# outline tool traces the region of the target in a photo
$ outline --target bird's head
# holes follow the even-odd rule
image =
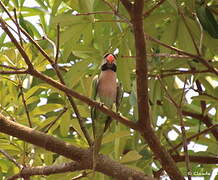
[[[112,70],[116,72],[116,58],[117,58],[114,54],[110,53],[109,53],[105,55],[104,56],[103,63],[101,68],[103,71],[108,70]]]
[[[105,63],[112,64],[116,64],[116,56],[113,54],[109,53],[105,55],[104,54],[104,59]]]

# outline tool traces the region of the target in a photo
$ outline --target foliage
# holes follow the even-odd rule
[[[206,66],[187,54],[182,54],[174,51],[167,46],[173,46],[191,54],[196,54],[205,59],[214,69],[218,68],[218,48],[217,30],[202,24],[204,30],[197,20],[196,11],[200,6],[193,0],[167,0],[144,18],[144,32],[168,45],[165,47],[153,41],[147,40],[147,51],[149,70],[149,86],[150,110],[154,128],[159,137],[162,144],[166,149],[170,149],[184,140],[180,129],[181,123],[176,107],[172,102],[171,97],[178,105],[183,99],[181,104],[187,137],[197,134],[201,130],[208,128],[203,118],[207,116],[211,124],[217,124],[218,118],[218,80],[217,75],[210,71]],[[99,72],[102,56],[107,52],[113,52],[119,48],[119,54],[117,62],[118,76],[123,85],[125,91],[120,110],[124,116],[135,122],[138,120],[135,61],[134,57],[136,53],[132,28],[128,13],[120,3],[117,17],[105,1],[101,0],[35,0],[34,7],[25,0],[3,0],[12,14],[15,7],[19,23],[38,43],[51,58],[55,58],[58,32],[56,25],[60,24],[60,35],[58,64],[67,86],[85,96],[91,97],[91,80]],[[18,75],[0,75],[0,112],[10,117],[20,124],[29,126],[24,100],[27,107],[33,128],[57,137],[62,140],[83,148],[88,148],[88,144],[73,110],[65,94],[42,81],[27,74]],[[150,176],[162,167],[147,144],[137,131],[132,130],[124,125],[114,121],[104,138],[101,152],[126,165],[141,170]],[[4,150],[20,163],[29,166],[36,166],[58,164],[68,161],[63,157],[4,134],[0,134],[0,149]],[[27,66],[18,51],[9,40],[5,33],[1,30],[0,39],[0,64],[20,68],[26,68]],[[58,80],[58,78],[46,59],[29,40],[23,39],[23,46],[31,61],[36,69],[54,79]],[[216,156],[218,152],[217,142],[218,138],[209,132],[191,140],[191,142],[205,146],[206,150],[201,150],[196,154],[189,145],[189,155],[206,156]],[[0,180],[18,173],[19,169],[2,154],[0,154]],[[75,99],[76,104],[81,115],[86,121],[86,127],[91,135],[92,129],[90,121],[90,109],[87,104]],[[191,162],[190,167],[193,172],[212,172],[217,165]],[[218,2],[214,0],[207,0],[204,4],[209,12],[213,14],[213,22],[206,21],[209,24],[217,22]],[[62,175],[40,176],[33,176],[32,179],[69,179],[82,173],[78,171]],[[160,1],[150,0],[145,3],[145,13]],[[107,2],[117,8],[119,1],[115,0],[108,0]],[[185,163],[177,163],[180,170],[185,172]],[[11,24],[3,9],[0,15]],[[181,155],[184,153],[181,146],[175,151]],[[97,173],[97,179],[104,179],[103,174]],[[0,66],[2,72],[9,69]],[[211,28],[216,32],[212,32],[206,28]],[[204,177],[209,180],[209,175]],[[88,179],[89,175],[83,178]],[[191,116],[195,114],[200,116]]]

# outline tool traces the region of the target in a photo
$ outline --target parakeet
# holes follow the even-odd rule
[[[103,62],[101,66],[101,71],[100,75],[96,75],[93,79],[92,86],[92,98],[97,101],[100,102],[106,106],[111,109],[115,108],[117,112],[123,95],[123,89],[121,83],[118,82],[116,72],[117,68],[116,63],[116,57],[115,55],[110,53],[111,54],[106,54],[103,59]],[[103,113],[95,108],[91,108],[91,115],[93,131],[94,140],[93,147],[93,169],[95,169],[95,158],[98,153],[100,149],[103,136],[104,132],[106,131],[110,124],[112,120],[111,117]]]

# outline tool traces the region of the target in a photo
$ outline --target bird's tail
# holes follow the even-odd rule
[[[97,157],[101,148],[102,140],[103,140],[103,136],[106,131],[110,125],[111,121],[112,121],[111,117],[108,116],[106,121],[103,127],[101,126],[102,127],[97,126],[97,124],[94,126],[96,127],[94,133],[95,131],[94,136],[93,151],[93,156],[92,158],[93,162],[92,169],[94,173],[93,176],[95,176],[95,171],[97,163]]]
[[[92,158],[93,162],[92,166],[93,174],[93,180],[95,177],[95,173],[97,162],[97,157],[100,150],[103,137],[103,132],[104,134],[103,130],[102,132],[97,138],[96,136],[93,144],[93,152],[92,156],[93,160]]]

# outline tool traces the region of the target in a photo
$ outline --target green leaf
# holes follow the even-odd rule
[[[200,96],[196,96],[192,97],[192,99],[202,101],[207,101],[211,102],[218,103],[218,100],[212,97],[211,97],[204,95],[198,95]]]
[[[70,70],[65,74],[64,78],[68,86],[68,87],[73,88],[79,81],[83,76],[88,68],[88,65],[90,62],[86,60],[84,60],[79,62],[78,62],[72,66]]]
[[[103,142],[103,144],[107,143],[112,142],[117,138],[126,137],[124,136],[129,136],[130,134],[130,132],[125,130],[121,131],[119,131],[112,134],[108,134],[108,135],[104,137]]]
[[[34,37],[34,34],[32,30],[29,25],[29,22],[24,19],[22,15],[20,15],[19,18],[19,22],[21,27],[26,30],[31,37]]]
[[[45,5],[43,0],[35,0],[40,6],[46,10],[49,8]]]
[[[35,94],[38,90],[42,89],[44,89],[48,88],[48,85],[47,87],[45,83],[44,86],[42,83],[41,85],[35,86],[28,90],[25,94],[25,98],[27,99],[31,97],[33,94],[34,96],[34,92]]]
[[[124,155],[120,161],[122,163],[126,163],[139,160],[142,156],[136,151],[132,150],[134,151],[129,151],[128,153]]]
[[[55,24],[60,24],[61,27],[66,26],[80,24],[84,24],[90,22],[87,19],[82,16],[76,16],[69,13],[63,13],[65,14],[61,14],[56,16],[52,19],[52,24],[57,25]]]
[[[56,14],[59,7],[62,2],[62,0],[55,0],[53,5],[52,8],[52,14],[55,15]]]
[[[6,159],[0,158],[0,168],[2,173],[7,173],[9,168],[10,168],[9,160],[8,162]]]
[[[0,39],[0,47],[3,46],[4,41],[6,37],[6,33],[5,32],[1,34]]]
[[[160,41],[161,39],[161,43],[162,42],[169,45],[173,45],[174,41],[175,42],[178,29],[178,25],[179,25],[178,21],[174,20],[176,21],[173,21],[169,24],[167,24],[164,32],[162,35]],[[170,50],[170,49],[163,46],[160,46],[160,52],[163,53],[169,53],[173,50]]]
[[[148,159],[152,158],[152,153],[146,149],[146,146],[145,149],[141,150],[139,153],[142,157],[144,160],[148,160]]]
[[[196,50],[190,34],[189,33],[185,24],[184,21],[180,20],[178,30],[178,42],[179,48],[187,52],[189,52],[195,54],[196,52]]]
[[[60,104],[44,104],[46,105],[39,106],[34,109],[31,113],[31,114],[36,115],[45,114],[52,111],[57,110],[61,108],[62,108],[64,107]]]
[[[218,39],[218,24],[215,18],[212,13],[208,7],[200,6],[202,7],[197,8],[196,11],[198,18],[201,24],[202,25],[204,30],[208,32],[212,37]]]
[[[65,112],[61,117],[60,120],[61,120],[60,125],[60,132],[63,137],[67,136],[68,134],[70,125],[72,120],[71,119],[71,114],[69,112]]]

